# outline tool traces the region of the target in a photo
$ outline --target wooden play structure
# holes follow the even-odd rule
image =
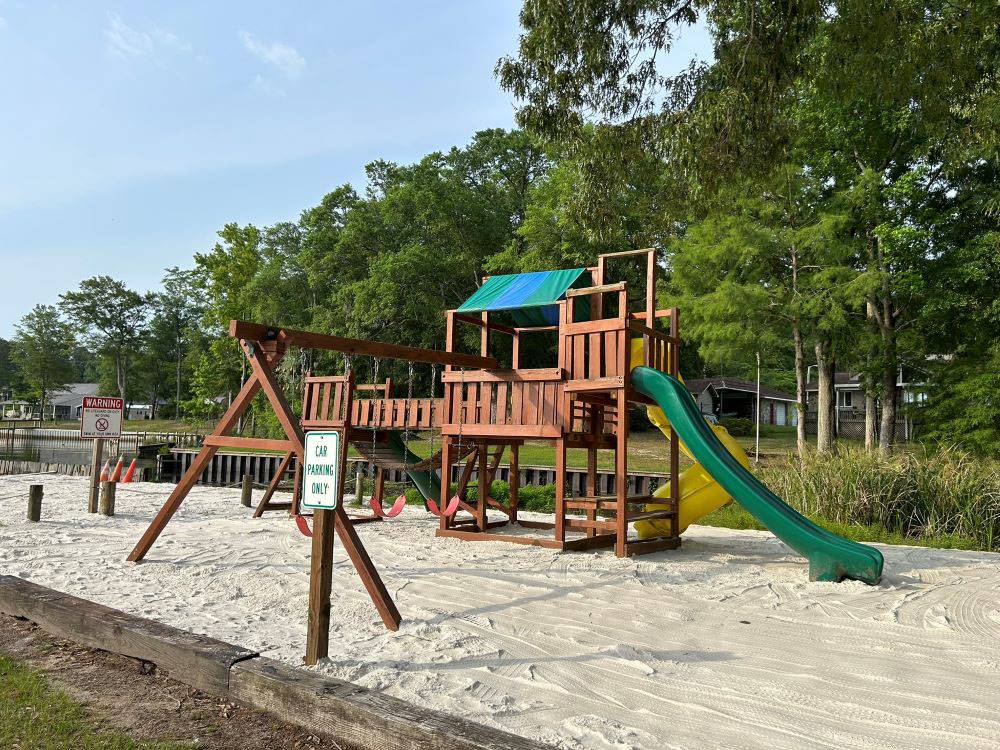
[[[142,560],[216,452],[223,447],[284,451],[283,463],[254,513],[281,508],[298,517],[299,473],[290,503],[272,503],[277,484],[295,457],[301,467],[305,434],[312,430],[338,431],[342,437],[341,478],[345,473],[349,444],[377,466],[375,515],[353,518],[342,508],[314,513],[307,664],[327,654],[333,533],[341,539],[387,627],[398,628],[399,615],[355,531],[354,524],[390,516],[381,506],[384,468],[402,468],[412,477],[437,519],[436,535],[470,541],[504,541],[567,550],[613,547],[618,557],[676,548],[680,542],[678,526],[678,446],[672,431],[669,452],[670,495],[657,497],[658,510],[643,510],[653,497],[628,495],[629,406],[654,403],[631,386],[632,340],[642,339],[645,365],[676,377],[680,342],[677,309],[656,309],[656,251],[649,249],[602,255],[593,267],[484,278],[481,288],[458,309],[447,311],[446,350],[442,352],[233,321],[229,333],[239,339],[253,372],[128,559]],[[274,377],[274,369],[291,346],[329,350],[354,355],[442,365],[442,396],[394,398],[391,382],[356,384],[354,374],[306,377],[302,416],[295,417]],[[518,454],[525,441],[546,441],[554,445],[556,457],[555,517],[553,522],[529,521],[518,516]],[[286,437],[281,440],[234,437],[229,433],[261,389],[279,418]],[[633,309],[627,282],[610,282],[609,263],[619,259],[644,261],[645,279],[641,309]],[[568,449],[585,449],[589,474],[586,493],[569,497],[565,481]],[[431,431],[441,448],[428,458],[415,457],[398,437],[401,432]],[[598,460],[602,450],[612,453],[616,478],[614,494],[596,493]],[[504,504],[491,497],[491,482],[505,455],[510,466],[510,499]],[[660,537],[639,539],[629,532],[634,522],[655,519],[665,531]],[[459,325],[478,328],[479,352],[460,352]],[[447,481],[455,464],[461,465],[457,491]],[[502,349],[511,362],[501,368],[497,354]],[[509,346],[499,346],[499,336],[510,337]],[[523,366],[529,352],[533,367]]]

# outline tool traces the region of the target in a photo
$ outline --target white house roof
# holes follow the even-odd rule
[[[81,405],[84,397],[89,396],[94,396],[98,394],[99,386],[97,383],[76,383],[69,384],[63,389],[54,393],[49,400],[49,404],[53,406],[66,406],[73,407]]]

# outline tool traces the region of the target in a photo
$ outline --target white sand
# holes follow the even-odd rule
[[[1000,746],[1000,555],[885,546],[886,574],[881,585],[808,583],[806,564],[769,534],[692,527],[681,550],[621,561],[608,552],[563,554],[519,545],[436,539],[432,516],[409,509],[393,521],[358,528],[405,620],[398,634],[385,632],[341,547],[336,556],[330,659],[317,669],[415,702],[567,748],[983,748]],[[239,490],[196,488],[142,565],[123,561],[170,488],[163,485],[120,485],[115,519],[87,515],[83,478],[0,476],[0,570],[59,590],[256,649],[296,665],[304,651],[309,544],[283,512],[254,522],[239,504]],[[27,484],[44,482],[43,523],[24,521]]]

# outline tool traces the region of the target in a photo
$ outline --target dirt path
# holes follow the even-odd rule
[[[149,663],[83,647],[71,642],[54,638],[33,624],[0,614],[0,651],[19,662],[43,673],[50,684],[86,706],[98,725],[117,728],[139,740],[167,740],[191,743],[193,747],[209,750],[245,750],[255,748],[274,750],[326,750],[340,747],[334,740],[317,736],[263,714],[214,697],[173,680]]]

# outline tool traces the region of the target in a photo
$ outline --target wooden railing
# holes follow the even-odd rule
[[[628,342],[627,321],[623,317],[564,324],[561,346],[562,360],[568,377],[567,390],[572,391],[609,389],[622,386],[628,367]]]
[[[342,427],[345,422],[349,376],[307,376],[305,380],[304,396],[302,412],[302,426],[305,430],[329,427]]]
[[[654,329],[636,320],[630,320],[628,324],[629,331],[640,336],[643,341],[644,365],[656,369],[674,376],[678,375],[678,351],[680,343],[678,337]]]
[[[443,399],[426,398],[422,399],[389,398],[387,399],[360,399],[353,402],[351,422],[353,426],[379,428],[410,428],[423,429],[440,427],[442,423]]]
[[[563,403],[563,381],[561,369],[527,369],[466,372],[445,372],[442,377],[446,389],[443,431],[445,435],[486,436],[559,437],[561,433]]]

